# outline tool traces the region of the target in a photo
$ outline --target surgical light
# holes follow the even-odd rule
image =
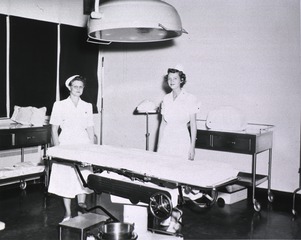
[[[113,0],[105,2],[99,5],[99,0],[95,0],[95,7],[88,20],[88,41],[98,43],[109,44],[112,42],[139,43],[140,42],[156,42],[170,40],[180,36],[184,33],[187,33],[182,27],[180,16],[175,8],[169,4],[160,0]]]

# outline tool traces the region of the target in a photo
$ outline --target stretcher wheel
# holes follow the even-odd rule
[[[168,197],[165,193],[159,192],[157,192],[150,197],[150,200],[149,205],[150,211],[155,218],[163,220],[163,219],[167,219],[172,213],[173,205],[172,207],[172,202],[169,196]]]
[[[253,204],[254,206],[254,210],[258,212],[260,212],[261,208],[261,207],[260,203],[256,200],[255,199]]]
[[[268,195],[268,201],[272,203],[274,199],[273,193],[271,192],[269,192]]]
[[[23,179],[20,183],[20,189],[25,190],[27,186],[27,184]]]
[[[217,201],[218,206],[220,207],[224,207],[225,205],[225,200],[222,198],[218,198]]]

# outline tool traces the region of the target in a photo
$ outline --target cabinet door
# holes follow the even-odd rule
[[[196,148],[201,148],[208,149],[212,148],[211,140],[211,136],[210,132],[206,131],[197,130],[199,131],[197,131]]]
[[[0,136],[0,149],[7,149],[12,147],[15,143],[15,134],[10,133],[6,132],[8,133],[1,133]]]

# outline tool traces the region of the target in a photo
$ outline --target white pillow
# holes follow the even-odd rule
[[[15,106],[14,108],[14,112],[11,118],[14,121],[18,123],[20,123],[24,125],[30,125],[30,121],[32,113],[31,109],[33,108],[31,107],[23,107]]]
[[[14,112],[11,118],[14,121],[21,124],[26,125],[42,126],[44,124],[46,112],[46,107],[39,108],[28,106],[30,107],[25,107],[15,106],[14,108]]]
[[[207,128],[215,130],[234,131],[241,131],[245,130],[247,126],[247,122],[246,118],[242,112],[238,109],[231,106],[222,106],[218,108],[210,111],[207,116],[206,123]]]
[[[35,126],[41,126],[43,125],[45,121],[46,111],[46,107],[39,108],[33,107],[32,109],[32,113],[30,121],[31,124]]]

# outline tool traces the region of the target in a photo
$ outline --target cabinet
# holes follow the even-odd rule
[[[47,125],[40,127],[25,127],[21,125],[14,125],[10,124],[10,125],[6,127],[2,127],[0,130],[0,150],[4,150],[11,149],[20,148],[21,152],[20,161],[24,163],[24,148],[29,147],[42,145],[44,150],[43,155],[46,156],[46,150],[47,146],[50,142],[51,136],[51,126]],[[45,175],[45,171],[42,173],[35,173],[7,178],[0,179],[0,183],[4,183],[13,182],[17,180],[21,181],[20,187],[24,189],[26,186],[25,180],[28,179]],[[46,175],[45,180],[48,179]],[[47,181],[44,183],[47,184]]]
[[[273,134],[273,125],[255,124],[248,124],[247,129],[243,131],[227,131],[207,129],[204,120],[197,121],[198,127],[197,133],[196,148],[218,151],[222,151],[236,153],[252,155],[252,174],[240,172],[238,176],[238,184],[252,187],[252,202],[256,211],[260,211],[261,207],[255,196],[255,190],[256,186],[267,180],[268,182],[268,199],[271,203],[273,200],[273,196],[271,190],[271,174],[272,156]],[[257,154],[265,151],[269,151],[268,168],[268,175],[260,175],[256,173]]]

